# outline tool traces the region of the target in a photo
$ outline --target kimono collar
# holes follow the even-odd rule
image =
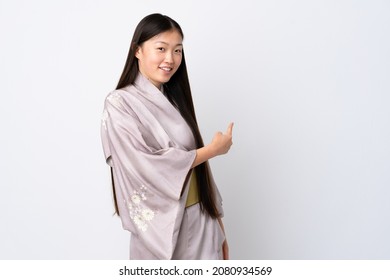
[[[177,107],[170,102],[164,92],[159,90],[154,84],[143,75],[139,72],[133,84],[137,91],[139,93],[145,98],[151,101],[155,106],[159,107],[164,110],[171,111],[175,114],[179,113],[179,115],[175,117],[181,117],[181,114],[179,112]]]
[[[158,94],[162,94],[163,92],[157,88],[154,84],[143,75],[139,72],[134,82],[134,84],[137,88],[141,88],[142,89],[147,93],[154,94],[152,95]]]

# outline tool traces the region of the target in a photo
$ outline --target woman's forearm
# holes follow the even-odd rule
[[[196,156],[194,161],[192,165],[192,169],[193,168],[214,157],[215,155],[211,146],[210,145],[206,145],[208,146],[205,146],[196,150]]]
[[[192,168],[216,156],[224,154],[228,152],[232,144],[232,135],[233,123],[230,123],[225,133],[219,132],[216,133],[211,143],[210,144],[196,150],[196,156],[192,166]]]

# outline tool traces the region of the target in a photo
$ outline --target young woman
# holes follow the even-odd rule
[[[120,216],[123,228],[131,232],[130,259],[228,259],[228,247],[221,219],[223,215],[221,198],[207,163],[208,159],[228,152],[232,143],[232,122],[225,133],[217,132],[211,143],[204,146],[196,120],[186,66],[183,47],[183,33],[178,23],[166,16],[159,14],[152,14],[142,19],[135,31],[125,66],[116,90],[107,95],[102,120],[102,141],[106,162],[111,166],[116,213]]]

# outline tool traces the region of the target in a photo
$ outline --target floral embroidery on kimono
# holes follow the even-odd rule
[[[158,210],[152,210],[146,207],[143,202],[147,200],[148,198],[147,188],[143,184],[139,190],[135,190],[128,201],[126,201],[129,209],[130,217],[141,231],[144,232],[148,229],[148,223],[153,220]]]

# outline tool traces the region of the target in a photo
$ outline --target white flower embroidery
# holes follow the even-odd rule
[[[151,195],[147,193],[147,189],[143,184],[139,189],[134,191],[127,202],[127,204],[129,211],[130,217],[139,230],[143,232],[146,232],[148,228],[148,224],[153,220],[157,213],[157,210],[153,210],[145,207],[143,202],[147,200]]]
[[[154,211],[153,211],[150,209],[144,209],[142,212],[142,216],[144,220],[149,221],[151,221],[154,217]]]
[[[103,112],[101,119],[102,126],[103,126],[106,131],[107,129],[106,122],[109,116],[107,111],[106,108]]]
[[[147,230],[148,226],[142,218],[141,216],[137,215],[136,215],[133,220],[134,222],[141,231],[145,232]]]
[[[141,216],[137,215],[135,216],[134,216],[133,220],[136,225],[139,225],[144,223],[144,221],[143,221]]]
[[[131,196],[131,201],[135,204],[139,204],[141,200],[140,196],[136,194],[135,194]]]
[[[113,106],[118,107],[121,105],[121,101],[122,97],[120,96],[118,92],[115,92],[111,93],[111,94],[107,96],[107,99]]]
[[[148,226],[146,223],[142,223],[144,224],[139,225],[140,230],[144,232],[147,230]]]

